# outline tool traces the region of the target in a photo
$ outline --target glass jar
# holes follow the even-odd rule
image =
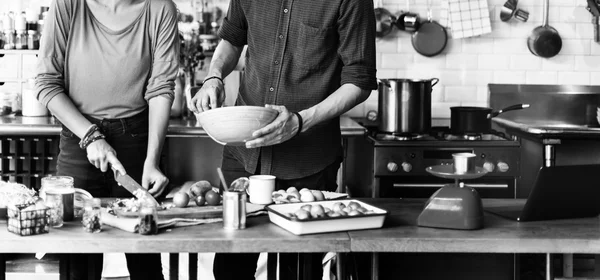
[[[50,176],[41,178],[40,198],[45,199],[49,194],[59,195],[62,197],[64,218],[64,221],[72,221],[74,218],[74,193],[75,193],[73,177],[67,176]]]
[[[155,205],[143,203],[139,211],[139,221],[138,232],[142,235],[153,235],[158,233],[158,221],[157,210]]]
[[[14,30],[5,30],[4,33],[4,49],[7,50],[15,49],[15,35]]]
[[[87,232],[93,233],[97,233],[102,230],[101,215],[101,202],[99,198],[93,198],[85,201],[84,208],[84,213],[82,219],[83,228]]]
[[[39,49],[39,43],[38,32],[34,30],[28,30],[27,45],[28,49],[32,50],[36,50]]]
[[[62,227],[64,222],[63,215],[64,217],[63,206],[63,202],[61,194],[47,193],[45,201],[46,205],[49,209],[49,222],[50,226],[57,228]]]
[[[0,115],[7,115],[12,113],[12,107],[13,103],[12,98],[12,94],[7,92],[0,92]]]
[[[17,50],[24,49],[28,49],[27,42],[28,41],[27,34],[25,30],[21,30],[16,33],[15,42],[15,49],[19,49]]]

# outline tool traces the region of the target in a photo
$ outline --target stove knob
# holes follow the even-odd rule
[[[495,168],[495,165],[493,163],[489,162],[485,162],[483,166],[484,169],[488,172],[493,172]]]
[[[410,172],[412,169],[412,164],[405,162],[403,162],[402,165],[402,169],[406,172]]]
[[[389,162],[387,165],[387,167],[388,171],[393,172],[399,171],[398,170],[398,165],[394,162]]]
[[[507,163],[503,162],[498,162],[497,165],[499,172],[507,172],[509,169],[509,165]]]

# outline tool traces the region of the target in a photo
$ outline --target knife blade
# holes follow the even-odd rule
[[[132,178],[126,174],[123,175],[118,172],[113,170],[115,174],[115,180],[122,186],[137,198],[140,200],[145,200],[157,206],[161,206],[152,195],[144,188]]]

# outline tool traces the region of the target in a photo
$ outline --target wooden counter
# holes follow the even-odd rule
[[[58,253],[95,253],[104,252],[149,253],[172,252],[331,252],[348,252],[350,248],[350,240],[347,232],[301,236],[296,236],[269,222],[268,216],[247,218],[247,228],[243,230],[224,230],[221,222],[203,225],[161,230],[158,235],[146,236],[124,231],[104,225],[102,232],[94,234],[85,232],[79,222],[66,222],[62,228],[51,228],[49,233],[39,235],[22,237],[7,231],[5,223],[0,225],[0,253],[33,253],[37,252]]]
[[[53,117],[27,117],[11,115],[0,116],[0,135],[15,135],[19,136],[30,135],[40,135],[44,136],[49,135],[58,135],[61,130],[61,124]],[[167,137],[209,137],[198,123],[193,119],[172,118],[169,122]],[[343,137],[357,136],[361,136],[366,133],[366,129],[355,121],[343,115],[340,119],[340,128]]]
[[[600,220],[596,218],[573,219],[520,223],[486,213],[485,218],[485,228],[478,230],[459,230],[416,227],[416,220],[423,206],[423,200],[385,199],[360,199],[389,211],[383,228],[379,229],[296,236],[270,223],[267,216],[253,217],[248,218],[248,228],[244,230],[227,231],[222,228],[222,223],[217,223],[171,229],[154,236],[144,236],[123,231],[106,226],[101,233],[95,234],[85,233],[78,222],[67,223],[61,228],[51,228],[50,233],[26,237],[20,237],[7,231],[5,223],[0,224],[0,252],[28,253],[37,252],[69,253],[76,252],[88,253],[99,252],[298,252],[427,252],[504,253],[600,253]],[[484,205],[511,203],[512,200],[484,200]]]
[[[590,218],[518,223],[486,212],[484,228],[479,230],[461,230],[428,228],[416,226],[416,220],[424,205],[424,201],[414,200],[390,199],[364,199],[365,202],[374,204],[390,211],[383,228],[379,229],[349,232],[351,243],[351,251],[358,252],[418,252],[429,253],[438,252],[449,253],[453,252],[474,253],[592,253],[596,254],[600,253],[600,218]],[[484,206],[503,205],[519,201],[494,199],[484,199]]]

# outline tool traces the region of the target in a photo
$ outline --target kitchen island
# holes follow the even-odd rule
[[[485,227],[480,230],[457,230],[416,227],[416,220],[424,204],[424,200],[415,200],[391,198],[370,198],[361,200],[389,211],[383,227],[378,229],[296,236],[271,223],[266,216],[252,217],[248,218],[248,229],[236,231],[224,231],[221,223],[179,228],[161,232],[154,236],[142,236],[107,227],[100,234],[91,234],[84,232],[79,223],[68,223],[63,228],[51,229],[50,233],[36,236],[22,237],[7,232],[5,224],[0,224],[0,253],[33,253],[37,252],[68,253],[127,252],[147,253],[154,252],[277,252],[284,253],[307,252],[334,252],[347,253],[351,252],[438,253],[553,253],[585,253],[596,254],[600,253],[600,221],[597,217],[589,218],[520,223],[502,218],[485,212]],[[484,199],[484,206],[501,205],[520,203],[520,200],[502,199]],[[372,279],[379,279],[376,269]],[[547,279],[552,279],[552,273],[549,273]]]

